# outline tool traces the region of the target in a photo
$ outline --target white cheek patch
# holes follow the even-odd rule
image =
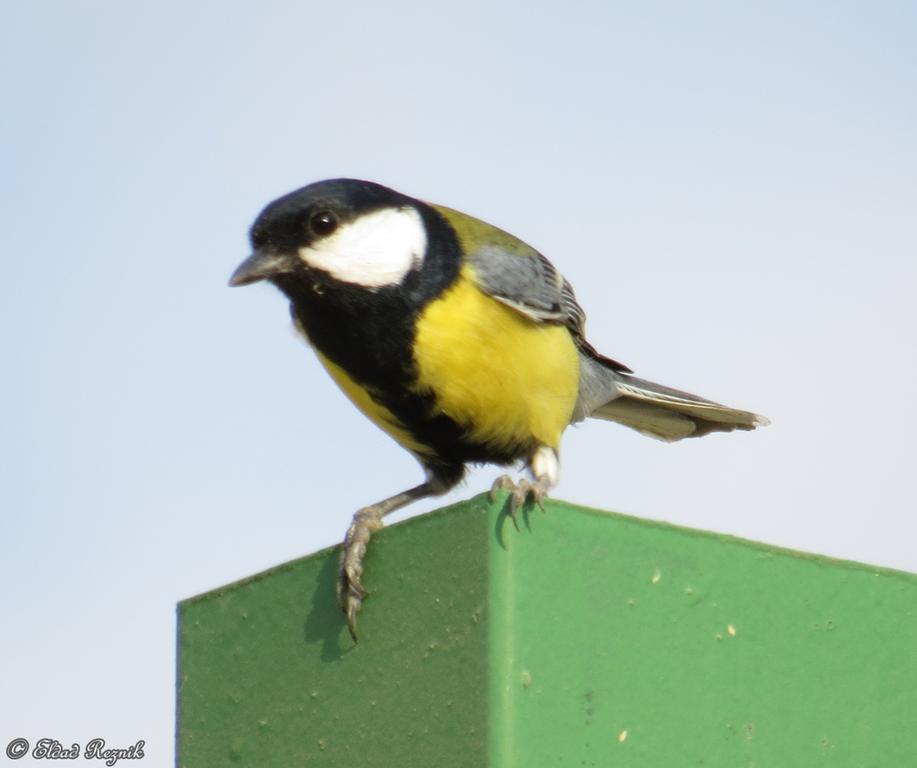
[[[427,244],[426,232],[420,214],[412,207],[382,209],[362,216],[338,228],[333,234],[299,250],[298,255],[309,266],[323,271],[343,282],[374,288],[398,284],[423,259]]]

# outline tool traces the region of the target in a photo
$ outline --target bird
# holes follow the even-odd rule
[[[585,336],[586,316],[570,284],[544,255],[515,236],[472,216],[409,196],[371,181],[342,178],[317,181],[276,199],[260,212],[250,230],[251,255],[231,274],[231,287],[268,280],[287,297],[294,326],[309,344],[328,373],[359,410],[417,459],[425,475],[424,482],[355,512],[341,547],[336,594],[352,638],[357,641],[357,617],[368,594],[363,584],[364,558],[372,533],[383,527],[383,517],[417,500],[446,493],[462,480],[469,464],[524,465],[531,477],[515,482],[505,474],[492,485],[491,497],[502,488],[508,491],[507,506],[512,519],[525,504],[539,504],[559,480],[561,436],[568,425],[592,418],[615,422],[668,442],[724,431],[749,430],[768,424],[768,419],[636,377],[630,368],[598,352]]]

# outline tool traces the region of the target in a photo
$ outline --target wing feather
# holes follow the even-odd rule
[[[586,314],[577,300],[572,286],[547,258],[526,244],[518,240],[484,245],[472,251],[467,257],[479,287],[494,298],[536,322],[563,324],[569,329],[577,346],[583,353],[618,372],[630,372],[629,368],[598,353],[585,337]]]

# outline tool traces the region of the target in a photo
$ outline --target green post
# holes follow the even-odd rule
[[[371,594],[360,617],[360,644],[353,646],[333,597],[338,551],[329,549],[184,602],[179,605],[178,763],[182,768],[330,766],[373,768],[596,766],[681,766],[897,768],[917,767],[917,576],[782,550],[739,540],[551,502],[522,518],[520,532],[483,496],[386,529],[376,536],[368,556],[366,582]]]

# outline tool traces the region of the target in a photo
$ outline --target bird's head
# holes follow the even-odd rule
[[[275,200],[260,213],[250,231],[253,253],[233,273],[229,285],[240,286],[267,279],[282,288],[306,281],[329,280],[373,290],[400,284],[407,274],[421,266],[427,247],[427,233],[417,201],[378,184],[350,179],[334,179],[311,184]]]

